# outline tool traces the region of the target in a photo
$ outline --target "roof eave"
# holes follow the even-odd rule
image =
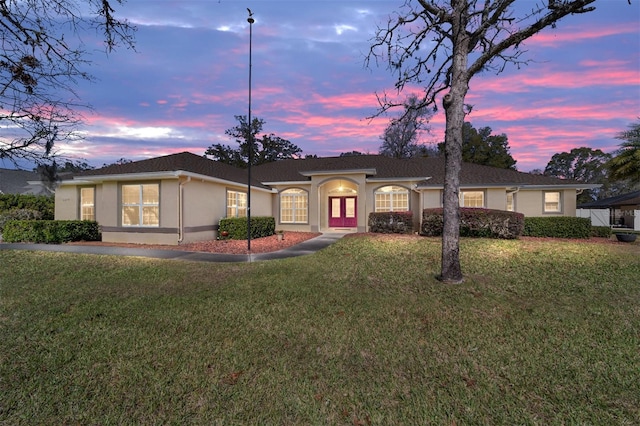
[[[181,170],[172,171],[136,173],[119,174],[109,175],[99,175],[81,176],[72,180],[64,181],[60,185],[84,185],[101,183],[105,182],[124,181],[128,182],[133,181],[149,180],[168,179],[178,179],[181,177],[187,177],[213,183],[218,183],[226,185],[241,186],[246,186],[246,183],[234,181],[227,179],[218,178],[197,173]],[[270,193],[275,191],[270,188],[262,188],[253,184],[252,186],[255,190],[264,191]]]
[[[369,182],[384,182],[403,181],[414,182],[427,181],[431,179],[433,177],[427,176],[429,177],[420,176],[416,176],[414,177],[400,177],[372,178],[367,178],[366,181]]]
[[[311,185],[312,182],[308,180],[304,180],[306,181],[272,181],[262,182],[263,185],[273,186],[278,185],[307,185],[305,186]]]
[[[304,176],[308,177],[315,176],[337,175],[356,174],[376,175],[378,171],[374,168],[366,168],[362,169],[346,169],[326,170],[322,170],[300,171],[299,173]]]

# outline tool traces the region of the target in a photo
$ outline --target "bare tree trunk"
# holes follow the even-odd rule
[[[438,278],[443,282],[457,284],[463,281],[459,255],[460,218],[459,201],[459,176],[462,164],[462,130],[465,116],[464,109],[464,100],[468,89],[467,60],[467,52],[469,44],[469,37],[466,31],[467,11],[466,0],[456,0],[453,24],[453,33],[455,38],[451,71],[451,90],[443,99],[446,117],[445,150],[445,175],[443,205],[444,223],[442,241],[442,253],[441,274]]]

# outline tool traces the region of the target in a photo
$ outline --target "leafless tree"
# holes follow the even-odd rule
[[[0,0],[0,97],[0,159],[7,159],[16,163],[20,160],[41,163],[51,159],[57,141],[78,139],[77,125],[81,122],[80,110],[86,108],[73,89],[79,80],[91,80],[91,76],[83,70],[90,62],[81,36],[93,36],[87,31],[101,31],[107,53],[121,45],[132,48],[135,28],[125,20],[116,19],[113,4],[121,4],[123,0]]]
[[[459,175],[461,164],[462,129],[467,108],[465,101],[471,78],[483,71],[502,72],[509,63],[518,66],[528,63],[521,48],[524,41],[545,28],[555,26],[558,21],[570,15],[594,11],[595,0],[494,0],[406,0],[403,6],[389,18],[386,26],[378,28],[367,58],[368,66],[384,63],[397,77],[395,88],[399,93],[409,84],[425,87],[421,102],[423,106],[437,106],[437,99],[441,98],[446,117],[445,149],[444,226],[442,250],[441,281],[457,284],[463,280],[459,258]],[[400,104],[387,94],[378,95],[381,113]]]
[[[429,120],[434,114],[433,109],[422,106],[417,94],[410,94],[404,105],[404,110],[400,117],[392,119],[381,137],[382,141],[379,152],[382,155],[395,158],[408,158],[420,155],[422,145],[419,144],[419,139],[422,133],[429,133],[430,129],[428,125]]]

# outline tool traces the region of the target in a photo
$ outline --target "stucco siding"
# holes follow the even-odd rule
[[[103,226],[112,227],[116,227],[120,225],[120,204],[118,194],[118,184],[115,182],[106,182],[102,184],[102,195],[97,199],[96,206],[96,215],[100,217],[99,223]]]
[[[54,214],[56,220],[78,220],[79,204],[78,190],[76,186],[64,185],[65,186],[60,186],[56,189],[55,198],[55,207]]]
[[[272,216],[272,206],[273,198],[271,193],[263,191],[259,191],[253,190],[251,193],[251,217],[260,216]]]
[[[113,243],[155,244],[164,245],[177,245],[177,229],[167,229],[166,232],[138,232],[134,229],[124,228],[118,228],[123,231],[111,231],[102,233],[102,241]]]
[[[186,228],[193,228],[208,225],[212,226],[218,223],[220,219],[226,216],[226,188],[223,186],[200,181],[182,181],[182,204],[183,226]]]
[[[490,188],[485,191],[486,197],[485,206],[489,209],[502,210],[506,210],[506,188]]]
[[[422,191],[423,197],[423,205],[421,211],[425,209],[442,207],[442,189],[430,189]]]
[[[178,221],[178,180],[162,180],[160,183],[160,227],[169,228],[177,228],[179,224]]]
[[[560,216],[576,216],[576,191],[572,189],[568,190],[560,190],[561,194],[561,212],[544,212],[544,190],[521,190],[516,195],[516,211],[522,213],[526,216],[531,217]]]

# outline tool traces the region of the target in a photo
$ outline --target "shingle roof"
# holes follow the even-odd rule
[[[45,195],[51,195],[51,191],[47,190],[46,186],[42,183],[42,179],[38,173],[21,170],[4,169],[0,169],[0,194],[22,194]],[[28,182],[34,182],[31,184]]]
[[[254,167],[256,177],[263,182],[294,181],[311,180],[307,175],[311,172],[369,169],[375,169],[375,174],[370,177],[383,179],[387,178],[410,179],[430,178],[422,185],[431,186],[444,185],[445,167],[443,157],[427,158],[396,159],[377,155],[363,155],[361,156],[333,157],[302,159],[283,160]],[[547,176],[538,175],[468,163],[464,163],[461,170],[460,177],[460,185],[575,185],[580,183]]]
[[[577,208],[606,208],[620,206],[625,206],[640,205],[640,190],[632,192],[587,203],[579,205]]]
[[[442,186],[444,182],[444,157],[424,158],[398,159],[377,155],[363,155],[359,156],[331,157],[283,160],[252,167],[252,186],[265,187],[265,183],[300,181],[309,181],[312,173],[362,170],[368,173],[370,178],[387,179],[423,180],[422,186]],[[246,184],[248,175],[247,170],[238,168],[187,152],[186,152],[81,172],[76,177],[162,172],[183,171]],[[460,175],[460,185],[576,185],[580,183],[546,176],[531,174],[468,163],[464,163]]]
[[[234,167],[224,163],[214,161],[192,153],[186,152],[174,154],[143,160],[122,164],[112,165],[98,169],[84,171],[75,175],[75,177],[116,175],[182,171],[230,181],[246,185],[248,178],[248,174],[247,170]],[[252,185],[258,187],[266,187],[257,180],[252,177]]]

